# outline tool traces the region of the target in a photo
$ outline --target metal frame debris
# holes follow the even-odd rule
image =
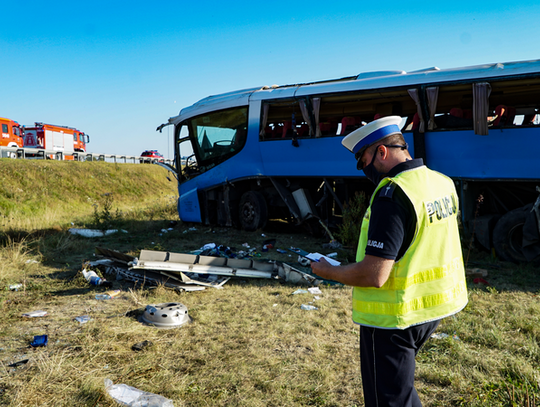
[[[102,259],[89,263],[90,266],[96,266],[108,274],[116,274],[118,280],[122,278],[141,283],[161,284],[187,291],[201,290],[205,287],[221,288],[231,277],[278,279],[296,284],[317,285],[323,282],[314,276],[303,272],[285,263],[279,262],[266,262],[249,259],[242,259],[167,252],[161,251],[141,250],[139,258],[127,255],[113,250],[96,247],[96,255]]]

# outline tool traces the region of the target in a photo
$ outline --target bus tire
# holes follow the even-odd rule
[[[239,220],[242,229],[246,231],[254,231],[265,227],[268,219],[268,210],[266,202],[262,194],[256,191],[248,191],[243,194],[240,201],[239,214]]]
[[[517,263],[528,261],[524,255],[522,247],[523,241],[523,227],[527,216],[531,208],[531,204],[526,206],[512,210],[502,216],[496,224],[493,233],[493,244],[496,252],[499,257],[504,260]]]

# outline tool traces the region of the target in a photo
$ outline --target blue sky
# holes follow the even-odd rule
[[[167,157],[173,157],[172,130],[169,126],[160,134],[154,129],[184,108],[207,96],[235,90],[266,85],[299,83],[342,77],[375,70],[415,70],[429,67],[450,68],[488,63],[538,59],[535,42],[540,36],[540,5],[503,1],[406,2],[321,1],[226,2],[140,1],[121,2],[109,1],[77,2],[20,0],[3,6],[0,28],[0,79],[2,83],[0,102],[0,117],[7,117],[27,126],[37,121],[74,127],[90,135],[89,151],[96,153],[138,155],[145,149],[157,149]]]

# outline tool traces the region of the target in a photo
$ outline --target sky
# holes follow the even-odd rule
[[[208,96],[236,90],[276,84],[280,85],[309,82],[350,76],[369,71],[392,70],[411,71],[435,66],[442,69],[491,63],[540,59],[535,43],[540,36],[540,6],[523,1],[456,1],[450,2],[404,1],[271,1],[137,1],[12,1],[2,6],[2,22],[0,26],[0,117],[7,117],[27,127],[40,122],[74,127],[90,136],[87,152],[138,156],[146,149],[157,149],[167,158],[173,158],[173,131],[170,125],[160,133],[155,129],[181,110]]]

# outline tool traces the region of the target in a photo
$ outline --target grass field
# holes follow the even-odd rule
[[[359,368],[358,327],[351,322],[351,288],[337,285],[322,286],[320,300],[309,294],[292,295],[300,287],[272,280],[232,279],[220,289],[180,293],[162,286],[137,286],[124,281],[113,281],[122,294],[112,300],[100,301],[93,297],[106,289],[89,286],[81,273],[85,261],[92,260],[96,245],[136,256],[143,249],[188,252],[211,242],[241,249],[243,243],[260,248],[264,239],[276,238],[278,248],[299,247],[309,251],[328,252],[320,246],[327,240],[314,238],[297,229],[273,221],[266,230],[250,233],[178,222],[171,231],[164,233],[176,216],[176,185],[166,179],[166,171],[158,166],[127,164],[44,162],[1,159],[0,212],[2,216],[0,256],[0,406],[118,406],[105,390],[104,379],[164,396],[180,406],[364,406]],[[501,262],[463,242],[469,268],[487,269],[486,285],[468,280],[470,304],[457,316],[445,319],[437,330],[440,338],[430,339],[417,358],[416,384],[424,406],[540,406],[540,270],[534,264],[518,265]],[[187,306],[193,323],[167,331],[144,326],[135,319],[147,305],[178,301]],[[70,227],[113,228],[128,231],[98,238],[85,238],[69,234]],[[297,265],[296,258],[273,251],[260,255]],[[35,348],[29,346],[35,335],[48,335],[48,346]],[[26,318],[22,314],[38,310],[48,311],[46,317]],[[141,351],[132,350],[133,345],[146,339],[153,344]],[[300,306],[312,302],[319,310],[303,311]],[[88,315],[91,321],[81,325],[74,317]],[[13,284],[22,284],[18,291],[8,289]],[[23,360],[29,360],[17,367],[7,366]],[[339,255],[345,261],[348,253],[340,250]]]

